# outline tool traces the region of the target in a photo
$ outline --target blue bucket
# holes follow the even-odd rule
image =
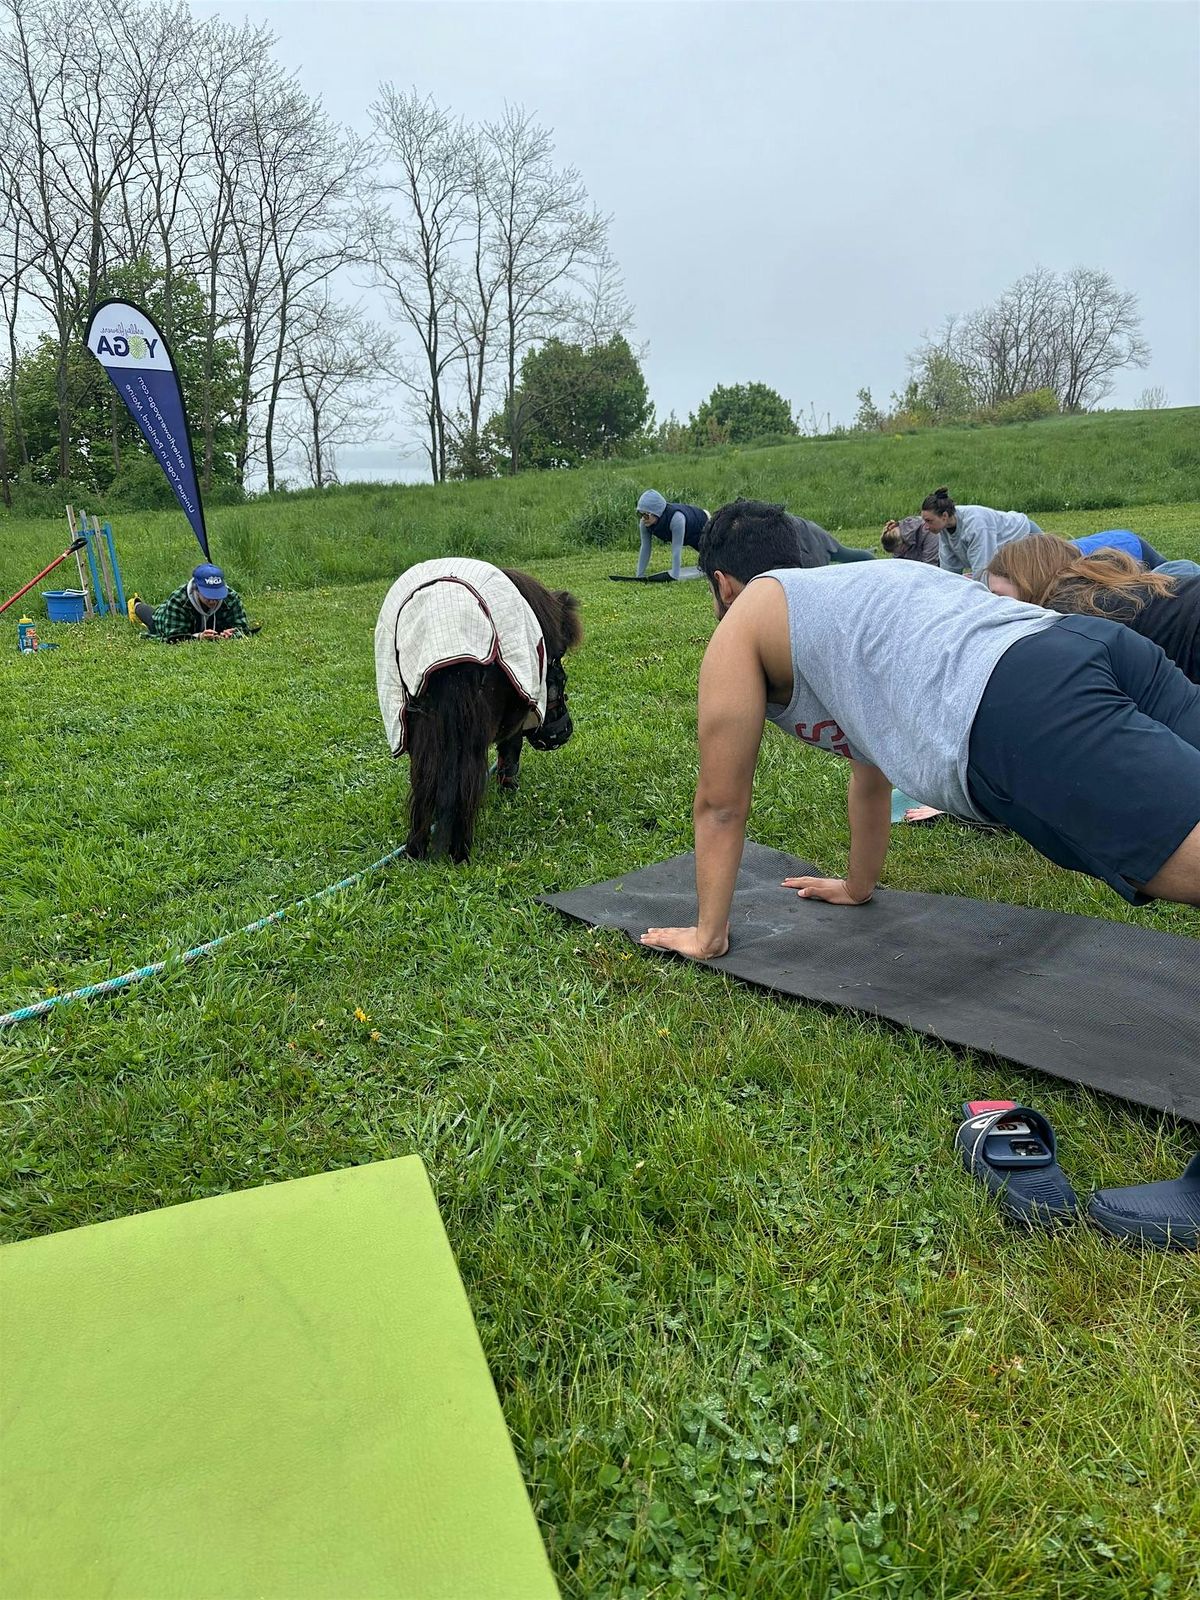
[[[85,595],[83,590],[69,590],[41,591],[45,603],[49,621],[81,622],[85,615]]]

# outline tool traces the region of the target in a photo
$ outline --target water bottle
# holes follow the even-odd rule
[[[20,617],[18,625],[18,647],[20,652],[30,652],[37,651],[39,647],[39,641],[34,620],[27,615]]]

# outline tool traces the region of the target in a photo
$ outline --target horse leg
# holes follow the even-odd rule
[[[498,787],[504,792],[515,792],[519,785],[519,774],[523,740],[523,733],[519,731],[509,738],[502,737],[497,740],[497,759],[495,774]]]

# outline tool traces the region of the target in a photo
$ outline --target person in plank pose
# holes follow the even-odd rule
[[[946,487],[940,487],[922,501],[921,516],[925,529],[939,537],[939,564],[943,569],[984,583],[987,566],[996,550],[1004,543],[1043,531],[1024,513],[974,505],[956,505]]]
[[[672,549],[670,573],[673,579],[680,579],[683,548],[697,549],[709,514],[707,510],[688,504],[668,502],[657,490],[645,490],[639,499],[637,508],[641,532],[641,544],[636,574],[637,579],[645,578],[648,569],[653,539],[670,540]],[[829,563],[851,563],[875,559],[872,551],[846,546],[819,524],[807,518],[790,516],[802,545],[810,554],[804,565],[823,565]]]
[[[850,761],[848,870],[843,878],[808,876],[784,881],[802,897],[854,908],[869,902],[881,875],[889,839],[892,784],[957,814],[1007,825],[1054,863],[1102,879],[1133,904],[1156,898],[1200,905],[1200,692],[1149,640],[1103,617],[1055,615],[920,563],[895,561],[808,570],[770,568],[777,512],[745,516],[736,505],[716,511],[702,541],[698,560],[712,587],[719,624],[706,652],[699,681],[699,777],[694,804],[698,921],[692,927],[650,928],[641,942],[700,959],[718,957],[729,948],[729,913],[745,836],[763,724],[767,719],[811,746]]]
[[[637,508],[641,539],[636,575],[638,579],[645,578],[648,569],[653,538],[671,543],[671,577],[677,581],[681,575],[682,552],[684,548],[698,549],[700,535],[708,519],[708,510],[689,504],[668,502],[660,492],[649,488],[638,497]]]

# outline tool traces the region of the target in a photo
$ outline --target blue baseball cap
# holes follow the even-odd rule
[[[229,591],[222,570],[218,566],[210,564],[201,564],[194,569],[192,576],[198,594],[208,599],[219,601],[225,599]]]

